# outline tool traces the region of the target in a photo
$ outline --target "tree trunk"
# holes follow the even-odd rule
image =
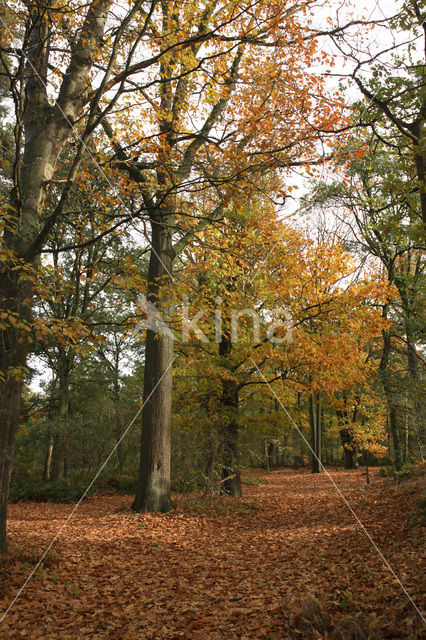
[[[402,467],[402,453],[401,449],[399,429],[398,422],[397,410],[393,403],[389,406],[389,423],[393,446],[394,453],[395,467],[396,471],[400,471]]]
[[[389,424],[390,434],[392,438],[394,452],[395,470],[401,470],[402,464],[402,456],[397,416],[397,411],[394,402],[393,392],[390,377],[389,362],[391,350],[391,343],[390,336],[388,331],[383,331],[383,350],[379,368],[379,372],[389,409]]]
[[[270,473],[269,453],[269,446],[266,438],[264,441],[264,445],[265,465],[265,469],[268,474]]]
[[[21,383],[12,378],[8,382],[1,385],[0,392],[0,404],[1,408],[0,421],[0,553],[7,552],[6,527],[8,497],[9,493],[9,487],[17,428],[19,421],[21,398],[22,383]]]
[[[321,395],[319,392],[317,395],[317,418],[316,422],[317,432],[317,450],[319,473],[323,472],[322,471],[322,465],[321,467],[322,461],[322,412],[321,399]]]
[[[222,415],[221,434],[222,456],[222,479],[233,476],[225,481],[221,486],[221,493],[235,497],[241,497],[242,493],[239,463],[239,430],[238,419],[239,389],[236,379],[222,380]],[[232,349],[232,343],[229,334],[223,334],[219,347],[219,356],[228,357]]]
[[[423,100],[420,110],[420,116],[416,122],[414,122],[411,128],[417,139],[417,141],[414,145],[414,155],[417,172],[418,184],[420,197],[422,221],[426,227],[426,163],[425,140],[424,134],[426,113],[426,100]],[[425,78],[425,74],[423,74],[423,83]]]
[[[51,434],[49,437],[49,442],[48,447],[46,453],[44,468],[43,477],[43,481],[47,482],[48,481],[50,480],[51,474],[51,467],[53,448],[53,437]]]
[[[69,393],[69,373],[70,363],[67,354],[61,350],[60,354],[59,369],[59,435],[61,455],[63,464],[63,477],[67,480],[69,473]]]
[[[302,439],[299,433],[296,429],[291,427],[292,453],[293,460],[292,461],[294,466],[303,466],[304,462],[303,457],[303,453],[300,446]],[[299,452],[298,450],[299,447]]]
[[[409,460],[409,424],[408,407],[407,398],[405,398],[405,413],[404,417],[405,423],[404,427],[405,431],[405,437],[404,458],[404,463],[407,464]]]
[[[412,318],[406,316],[405,321],[405,326],[407,346],[407,356],[409,373],[411,378],[413,390],[412,396],[413,400],[415,433],[417,441],[420,443],[420,452],[422,461],[424,460],[422,446],[424,439],[425,417],[424,404],[422,403],[419,391],[420,383],[420,379],[418,363],[418,357],[416,351],[416,346],[412,328]],[[407,455],[408,458],[408,450]]]
[[[61,468],[63,468],[63,462],[62,447],[58,431],[53,438],[53,446],[51,466],[50,480],[55,481],[59,479],[61,472]]]
[[[121,475],[124,471],[124,455],[123,444],[121,439],[122,435],[122,425],[120,405],[120,389],[119,366],[119,356],[117,353],[116,357],[114,370],[113,393],[114,419],[114,433],[117,445],[116,448],[116,453],[119,471]]]
[[[144,381],[144,405],[142,413],[142,425],[141,448],[138,487],[132,507],[137,512],[166,512],[170,507],[170,458],[171,436],[172,382],[173,339],[170,335],[164,335],[148,328],[146,339]],[[173,254],[171,240],[171,227],[166,218],[162,218],[160,224],[152,220],[152,246],[148,271],[147,299],[155,305],[160,315],[168,317],[170,311],[171,297],[170,286]]]
[[[343,449],[344,455],[344,463],[345,469],[354,469],[358,468],[357,450],[356,445],[352,433],[350,429],[341,429],[340,432],[340,437]]]
[[[21,398],[25,367],[29,347],[27,336],[13,323],[0,331],[0,498],[0,553],[7,552],[6,531],[7,507],[15,441],[20,419]],[[27,283],[19,285],[17,272],[12,272],[4,265],[4,272],[0,279],[0,308],[4,313],[8,312],[10,317],[16,318],[20,317],[26,323],[29,319],[29,306],[22,304],[22,300],[31,296],[31,286]]]
[[[221,493],[234,497],[241,497],[242,493],[241,480],[239,464],[239,439],[237,413],[238,415],[238,391],[236,385],[229,394],[229,387],[224,396],[224,405],[226,408],[224,417],[225,422],[222,426],[221,432],[222,444],[222,479],[228,478],[221,486]]]
[[[313,452],[312,457],[312,473],[321,473],[321,417],[320,394],[312,390],[310,397],[309,407],[310,411],[310,418],[312,441],[312,448]]]

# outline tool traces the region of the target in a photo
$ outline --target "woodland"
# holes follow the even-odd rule
[[[42,638],[46,640],[200,638],[210,639],[328,640],[419,639],[424,636],[425,412],[426,6],[422,0],[359,3],[351,0],[118,0],[13,0],[0,2],[0,638]]]

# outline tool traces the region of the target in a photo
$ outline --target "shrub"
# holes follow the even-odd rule
[[[135,494],[137,487],[137,477],[130,475],[111,475],[99,479],[96,483],[96,490],[122,494]]]
[[[10,499],[12,502],[25,501],[48,502],[56,502],[67,503],[79,500],[84,493],[88,484],[81,481],[63,480],[44,482],[38,482],[31,478],[28,478],[17,483],[12,483],[10,491]],[[93,493],[92,487],[88,493]]]

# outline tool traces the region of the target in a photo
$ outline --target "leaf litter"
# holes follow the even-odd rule
[[[166,514],[136,514],[130,511],[131,496],[96,494],[84,500],[0,626],[0,639],[91,640],[253,639],[282,640],[328,638],[334,640],[355,640],[389,638],[414,640],[426,637],[420,617],[326,476],[288,469],[271,471],[270,475],[251,471],[267,483],[244,486],[244,499],[174,495],[173,510]],[[331,472],[335,481],[418,607],[424,611],[425,562],[423,526],[412,526],[416,516],[419,479],[395,486],[373,472],[371,484],[366,485],[360,470]],[[10,505],[9,534],[11,555],[1,559],[0,585],[3,613],[69,514],[71,505],[44,503],[19,503]]]

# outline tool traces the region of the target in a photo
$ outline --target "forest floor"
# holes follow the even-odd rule
[[[175,496],[173,511],[160,515],[137,515],[127,509],[132,497],[96,494],[83,501],[50,551],[0,625],[0,639],[89,640],[255,639],[282,640],[289,638],[348,638],[398,638],[410,640],[426,637],[417,611],[325,474],[285,469],[269,473],[250,472],[244,499],[198,498],[188,495]],[[425,561],[424,526],[420,526],[417,503],[421,479],[401,481],[398,485],[373,471],[369,486],[360,470],[330,472],[333,478],[417,606],[424,611]],[[0,618],[71,510],[73,505],[45,503],[19,503],[10,505],[9,537],[12,556],[2,560]],[[311,623],[306,608],[299,614],[302,604],[319,602],[322,617],[331,616],[331,631]],[[351,632],[344,635],[341,620]],[[354,619],[362,629],[351,628]]]

